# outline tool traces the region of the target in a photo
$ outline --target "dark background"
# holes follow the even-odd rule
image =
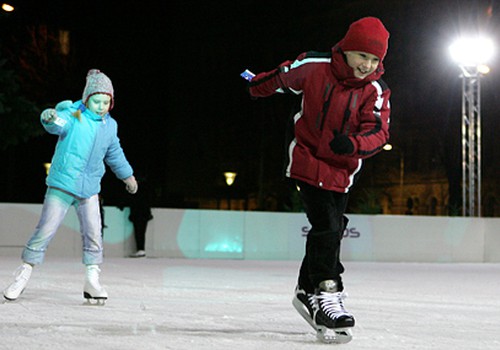
[[[112,79],[115,90],[115,107],[111,113],[119,125],[119,136],[126,154],[138,176],[146,175],[155,188],[156,206],[179,207],[197,206],[190,198],[215,196],[225,186],[222,171],[233,170],[238,172],[236,188],[243,195],[250,193],[275,192],[285,203],[288,192],[283,178],[284,124],[295,97],[279,95],[251,101],[238,74],[247,68],[255,72],[272,69],[282,62],[308,50],[326,51],[343,37],[350,23],[364,16],[376,16],[382,20],[391,34],[384,78],[392,90],[391,143],[406,149],[413,163],[435,164],[444,168],[449,179],[451,196],[456,198],[459,192],[461,147],[460,136],[461,83],[459,68],[449,59],[448,48],[454,38],[463,33],[486,32],[497,42],[500,23],[497,1],[429,1],[425,0],[359,1],[223,1],[204,2],[187,0],[181,2],[123,1],[30,0],[15,1],[17,12],[0,17],[3,56],[22,79],[22,93],[43,107],[51,106],[63,99],[80,100],[88,68],[99,68]],[[0,201],[42,202],[45,189],[42,163],[50,161],[56,141],[55,136],[44,134],[1,152],[8,186],[0,191]],[[482,80],[483,166],[489,175],[498,178],[497,121],[500,101],[497,54],[491,73]],[[62,64],[47,50],[46,61],[28,56],[26,49],[32,40],[27,29],[45,25],[49,34],[63,28],[70,32],[71,52]],[[103,180],[103,191],[107,204],[119,203],[124,185],[109,171]],[[368,172],[363,175],[369,178],[378,175]],[[383,161],[378,155],[369,162]],[[38,123],[38,115],[33,115],[33,123]]]

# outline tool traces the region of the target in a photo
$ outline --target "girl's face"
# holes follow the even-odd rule
[[[106,94],[96,94],[89,97],[87,104],[87,108],[92,112],[101,116],[104,116],[109,111],[111,104],[111,96],[110,96]]]
[[[358,51],[346,51],[345,53],[347,60],[347,64],[353,69],[355,78],[363,79],[375,71],[380,63],[380,59],[376,56],[372,54],[364,52]]]

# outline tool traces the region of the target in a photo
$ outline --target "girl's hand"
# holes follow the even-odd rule
[[[134,176],[131,176],[127,178],[122,181],[126,184],[126,189],[129,193],[134,194],[136,193],[138,189],[138,185],[136,180]]]
[[[41,117],[42,121],[46,123],[53,123],[57,116],[55,110],[56,109],[47,109],[42,112]]]

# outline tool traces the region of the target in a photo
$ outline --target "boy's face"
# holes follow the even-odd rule
[[[364,52],[358,51],[346,51],[345,53],[348,65],[353,69],[355,78],[363,79],[375,71],[380,63],[380,59],[376,56],[372,54]]]
[[[109,111],[111,103],[111,96],[110,96],[106,94],[96,94],[89,97],[87,104],[87,108],[92,112],[101,116],[103,116]]]

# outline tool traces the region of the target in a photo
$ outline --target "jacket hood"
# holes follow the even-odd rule
[[[345,56],[343,52],[340,48],[342,41],[336,45],[332,49],[332,53],[331,66],[332,72],[335,77],[341,84],[352,87],[360,87],[369,83],[376,80],[380,79],[384,72],[383,62],[381,60],[376,70],[371,74],[363,79],[355,78],[353,69],[347,64]]]

